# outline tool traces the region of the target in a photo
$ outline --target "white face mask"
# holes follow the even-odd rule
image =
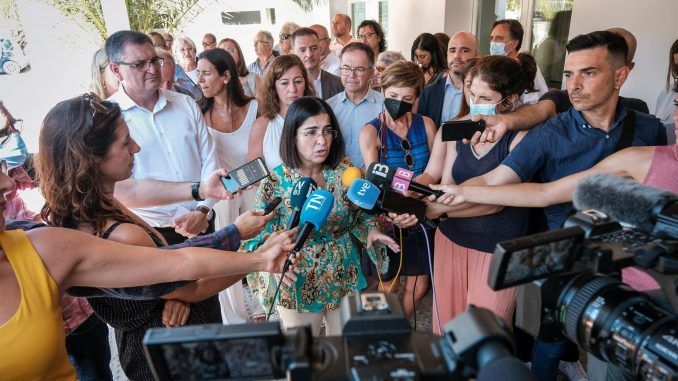
[[[501,56],[505,56],[508,54],[505,50],[505,43],[494,42],[490,42],[490,55]]]

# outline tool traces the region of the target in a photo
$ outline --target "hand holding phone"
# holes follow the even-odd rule
[[[257,158],[232,171],[226,176],[221,178],[222,183],[227,190],[232,193],[236,193],[238,189],[244,189],[268,176],[269,172],[262,158]]]
[[[476,132],[483,132],[485,129],[485,122],[482,120],[475,122],[471,120],[455,120],[446,122],[441,126],[442,130],[442,141],[456,141],[466,139],[471,139]]]

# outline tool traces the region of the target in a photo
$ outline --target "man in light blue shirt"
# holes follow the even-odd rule
[[[342,49],[341,60],[341,81],[344,86],[344,91],[326,100],[336,115],[345,143],[346,154],[351,160],[354,166],[364,168],[364,160],[361,154],[359,140],[360,132],[365,125],[377,116],[383,110],[384,95],[369,88],[369,82],[373,75],[374,53],[368,45],[360,42],[354,42],[347,45]]]
[[[460,109],[463,92],[463,85],[461,77],[462,71],[468,59],[480,56],[477,47],[476,39],[474,35],[466,32],[457,32],[450,40],[447,51],[447,58],[449,70],[448,75],[440,79],[425,88],[419,100],[417,112],[418,114],[430,117],[438,128],[443,123],[456,117]]]

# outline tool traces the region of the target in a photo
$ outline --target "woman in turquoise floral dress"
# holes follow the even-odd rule
[[[303,97],[292,103],[286,116],[281,138],[280,153],[283,164],[271,170],[270,177],[262,181],[258,190],[255,208],[262,208],[278,196],[284,201],[274,212],[273,218],[258,236],[243,243],[244,250],[252,250],[261,244],[267,236],[276,231],[285,229],[292,210],[290,203],[290,192],[295,182],[304,177],[311,177],[319,187],[334,194],[334,204],[327,222],[318,232],[313,232],[297,256],[297,280],[290,285],[282,284],[277,307],[285,328],[311,324],[314,335],[319,335],[322,319],[326,318],[326,334],[331,335],[341,335],[341,322],[338,308],[342,297],[359,292],[367,286],[360,264],[360,252],[352,236],[365,245],[368,255],[382,273],[388,269],[388,257],[382,256],[380,250],[374,250],[373,244],[378,243],[387,245],[396,252],[399,248],[395,241],[378,230],[375,217],[366,214],[352,204],[346,197],[347,189],[341,181],[344,170],[351,166],[350,160],[344,157],[344,142],[335,116],[326,102],[314,97]],[[249,284],[260,298],[266,309],[271,305],[278,281],[274,276],[268,273],[255,273],[248,276]]]

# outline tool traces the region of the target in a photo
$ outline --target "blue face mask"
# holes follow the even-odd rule
[[[14,132],[0,139],[0,160],[6,160],[9,170],[20,166],[24,164],[28,157],[28,152],[24,141],[19,133],[20,132]]]
[[[477,115],[496,115],[496,106],[505,100],[507,98],[503,98],[503,99],[496,103],[492,104],[476,104],[471,101],[470,107],[470,111],[471,117],[475,117]]]
[[[491,42],[490,45],[490,55],[497,56],[506,56],[507,54],[505,50],[505,43]]]

